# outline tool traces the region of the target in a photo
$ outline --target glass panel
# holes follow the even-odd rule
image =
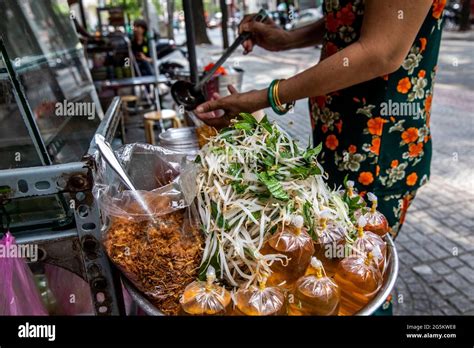
[[[5,211],[0,212],[0,216],[4,214],[3,218],[4,224],[7,220],[9,223],[9,229],[18,236],[22,232],[30,233],[33,229],[39,229],[49,227],[63,227],[73,222],[72,216],[66,212],[64,208],[67,197],[56,195],[49,195],[51,196],[31,197],[11,200],[4,204]]]
[[[13,87],[10,79],[6,71],[3,59],[0,53],[0,123],[3,127],[0,127],[0,169],[6,169],[35,166],[42,165],[41,161],[29,134],[18,107],[13,91]]]
[[[93,135],[99,124],[103,114],[88,71],[82,47],[74,30],[66,0],[1,0],[0,5],[2,16],[0,23],[0,33],[4,40],[8,56],[12,63],[26,94],[27,100],[48,151],[54,163],[65,163],[79,160],[86,152]]]

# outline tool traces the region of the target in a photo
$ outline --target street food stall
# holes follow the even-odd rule
[[[3,92],[0,101],[2,122],[0,182],[1,227],[7,238],[13,235],[18,244],[37,244],[40,254],[31,266],[41,273],[43,265],[54,265],[76,274],[85,281],[93,312],[98,315],[122,315],[127,313],[123,298],[129,296],[147,315],[370,315],[383,303],[394,286],[398,270],[397,251],[388,234],[387,220],[378,212],[376,195],[360,196],[349,181],[342,188],[330,189],[318,157],[320,148],[302,148],[284,130],[261,113],[240,115],[229,127],[219,131],[204,125],[170,130],[159,135],[161,146],[139,143],[126,144],[123,140],[121,99],[115,96],[108,108],[103,112],[65,1],[55,0],[47,2],[5,0],[0,5],[5,18],[0,24],[0,81]],[[196,94],[198,78],[190,13],[191,1],[185,0],[190,68],[190,78],[186,86]],[[204,80],[213,76],[213,68]]]

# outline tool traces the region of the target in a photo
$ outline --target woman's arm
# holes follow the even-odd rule
[[[306,97],[322,95],[361,83],[397,70],[403,62],[431,6],[433,0],[369,0],[366,1],[364,19],[359,40],[314,66],[291,78],[280,83],[280,99],[284,103]]]
[[[311,24],[305,26],[298,29],[292,30],[288,32],[290,37],[283,50],[315,46],[315,45],[322,44],[325,31],[325,18],[321,18],[321,19]]]
[[[243,43],[244,51],[244,55],[252,51],[255,45],[260,46],[270,51],[278,51],[311,46],[322,43],[325,27],[325,18],[321,19],[316,22],[298,29],[290,31],[285,31],[277,25],[269,18],[263,23],[253,21],[254,15],[246,15],[239,26],[239,33],[246,32],[252,33],[251,38]]]
[[[352,86],[395,71],[400,67],[414,40],[432,4],[432,0],[366,0],[364,19],[360,39],[347,47],[310,68],[280,83],[279,90],[279,97],[282,103],[314,96],[322,95]],[[265,89],[232,95],[221,99],[205,103],[197,109],[198,113],[220,109],[224,109],[228,115],[235,115],[243,111],[252,112],[269,106]],[[212,117],[212,113],[207,115],[202,118]]]

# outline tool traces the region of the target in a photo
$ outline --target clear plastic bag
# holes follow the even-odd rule
[[[197,169],[194,163],[188,161],[186,155],[148,144],[134,143],[122,147],[115,152],[116,156],[137,189],[147,202],[152,213],[156,216],[161,216],[181,210],[190,206],[197,195],[195,181]],[[102,213],[107,216],[128,218],[137,221],[143,221],[150,220],[149,215],[143,210],[130,190],[125,189],[117,174],[107,165],[104,159],[97,155],[93,192],[100,205]]]
[[[385,216],[377,210],[377,197],[371,193],[368,193],[368,198],[372,203],[371,209],[364,207],[354,212],[354,216],[356,220],[363,216],[366,221],[365,230],[372,232],[382,237],[383,237],[390,231],[390,227],[387,220]]]
[[[0,315],[46,315],[48,314],[42,302],[41,297],[35,283],[34,277],[25,260],[20,257],[7,256],[7,257],[0,257]],[[5,251],[14,249],[17,245],[14,237],[8,231],[0,241],[0,245]]]
[[[383,275],[385,268],[386,264],[387,248],[386,242],[378,235],[372,232],[365,230],[366,226],[366,220],[362,215],[358,220],[358,225],[357,238],[352,246],[353,252],[354,254],[358,254],[362,256],[366,255],[369,251],[373,253],[377,248],[379,256],[375,260],[380,270]]]
[[[338,314],[340,299],[340,291],[338,285],[329,277],[325,273],[322,263],[315,257],[312,257],[311,263],[306,272],[305,276],[299,278],[290,294],[288,298],[288,314],[297,316],[306,315],[329,316]]]
[[[286,311],[285,304],[285,297],[283,291],[277,287],[267,287],[266,282],[267,280],[266,275],[257,282],[259,284],[253,284],[249,287],[239,289],[235,294],[235,315],[261,316],[284,315]]]
[[[341,293],[341,299],[339,315],[353,315],[365,306],[377,293],[382,285],[383,281],[382,275],[377,265],[373,254],[370,252],[365,255],[358,255],[350,256],[342,260],[338,267],[335,277],[335,281],[339,286]]]
[[[291,225],[284,226],[282,230],[271,236],[260,251],[262,255],[279,254],[288,257],[284,262],[280,261],[273,262],[271,268],[272,272],[268,279],[268,284],[274,286],[280,286],[288,288],[300,277],[304,274],[314,253],[313,240],[303,227],[303,218],[300,216],[295,216]]]
[[[216,284],[215,283],[216,276],[215,269],[211,266],[209,266],[206,275],[206,281],[195,281],[187,286],[180,300],[180,301],[184,314],[189,315],[225,315],[231,302],[231,295],[226,289]]]
[[[104,221],[103,232],[103,243],[110,258],[132,282],[140,290],[161,310],[166,314],[178,314],[180,308],[179,298],[188,284],[196,279],[202,256],[203,237],[199,229],[194,206],[191,205],[196,194],[196,187],[195,183],[196,171],[195,165],[187,161],[186,155],[173,152],[159,147],[146,144],[129,144],[116,151],[116,155],[153,215],[146,214],[133,194],[124,188],[119,178],[100,156],[98,159],[93,192],[99,204]]]
[[[341,256],[341,250],[344,251],[346,240],[346,230],[335,221],[330,219],[331,217],[327,210],[323,210],[316,229],[317,239],[314,246],[315,250],[314,254],[322,263],[326,272],[331,276],[333,276],[341,259],[345,256],[343,252]]]

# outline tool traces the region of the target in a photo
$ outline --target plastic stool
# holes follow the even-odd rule
[[[129,112],[128,110],[129,104],[135,102],[135,104],[138,100],[138,97],[134,95],[123,95],[125,96],[121,96],[122,104],[123,109],[124,119],[127,120],[129,116]]]
[[[144,119],[145,137],[147,142],[155,146],[155,142],[154,129],[155,121],[166,120],[171,120],[174,128],[181,128],[182,124],[175,110],[167,109],[162,109],[164,110],[149,112],[144,114]]]

